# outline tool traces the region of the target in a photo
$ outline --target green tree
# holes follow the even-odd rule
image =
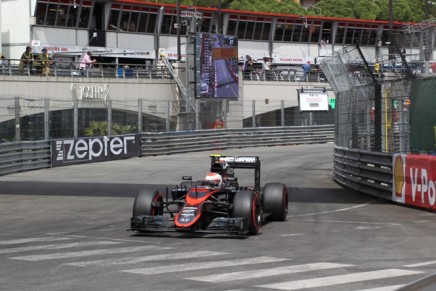
[[[254,0],[235,0],[230,3],[229,8],[237,10],[243,10],[259,12],[264,12],[286,14],[297,14],[306,15],[308,11],[300,5],[293,1],[276,1]]]
[[[372,0],[362,0],[358,1],[352,0],[322,0],[308,10],[314,11],[318,15],[333,17],[350,18],[358,19],[375,20],[380,11],[379,5],[374,4]]]
[[[108,122],[104,121],[92,121],[89,125],[85,130],[84,132],[85,136],[104,136],[108,134]],[[136,126],[132,125],[127,125],[113,124],[112,127],[112,134],[115,135],[119,135],[123,134],[134,133],[136,130]]]
[[[306,9],[292,0],[221,0],[221,6],[224,10],[227,8],[237,10],[286,14],[313,15],[334,17],[362,19],[369,20],[389,20],[389,0],[320,0],[315,6]],[[435,17],[436,9],[436,0],[393,0],[393,20],[403,22],[422,22],[425,17],[425,9],[428,2],[429,4],[429,18]],[[180,4],[186,6],[191,6],[218,7],[219,0],[180,0]],[[164,3],[175,4],[177,0],[157,0],[158,3]]]
[[[393,21],[410,22],[422,22],[424,19],[424,11],[425,3],[420,3],[420,1],[402,0],[393,0]],[[380,8],[380,12],[377,19],[382,20],[389,20],[389,0],[376,0],[375,2]]]
[[[85,136],[102,136],[107,135],[108,131],[108,123],[105,121],[92,121],[89,125],[85,130],[84,132]]]

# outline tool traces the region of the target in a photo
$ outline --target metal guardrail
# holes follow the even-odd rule
[[[231,148],[237,148],[263,146],[286,145],[304,144],[333,142],[334,138],[334,125],[323,125],[319,126],[303,126],[281,127],[254,128],[209,130],[189,132],[155,133],[142,134],[142,156],[148,156],[210,150],[217,150]]]
[[[344,148],[335,146],[334,155],[334,166],[333,175],[335,180],[344,186],[360,192],[372,195],[384,199],[391,200],[392,194],[392,154]]]
[[[209,130],[186,132],[156,133],[144,133],[141,138],[142,150],[142,156],[148,156],[210,150],[218,150],[230,148],[257,147],[280,145],[291,145],[333,142],[334,138],[334,125],[321,125],[319,126],[277,127],[261,128],[231,129]],[[51,167],[51,150],[49,141],[37,141],[33,142],[24,142],[4,143],[0,144],[0,175]]]
[[[20,59],[5,59],[0,61],[0,75],[17,76],[31,76],[38,77],[42,76],[47,77],[63,77],[106,78],[129,79],[170,79],[172,78],[168,70],[165,66],[138,64],[128,64],[98,63],[93,65],[82,73],[79,69],[80,62],[71,62],[53,61],[44,72],[41,71],[43,67],[32,64],[27,64],[20,69],[19,64]]]
[[[50,167],[51,163],[51,153],[49,141],[36,141],[32,142],[22,142],[4,143],[0,144],[0,175],[2,175],[24,171],[46,168]]]

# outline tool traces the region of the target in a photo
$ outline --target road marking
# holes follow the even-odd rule
[[[390,286],[381,287],[377,288],[364,289],[356,290],[359,291],[394,291],[406,285],[392,285]]]
[[[20,239],[10,240],[0,241],[0,245],[21,244],[37,242],[48,242],[65,240],[69,240],[72,238],[64,237],[41,237],[39,238],[32,238]]]
[[[326,221],[329,223],[335,223],[354,224],[361,224],[376,225],[395,226],[399,226],[402,224],[392,223],[382,223],[376,222],[358,221],[349,221],[331,220]],[[322,222],[322,221],[311,219],[303,219],[297,221],[310,222],[318,222],[316,223]]]
[[[140,257],[134,257],[115,259],[109,259],[89,261],[82,262],[66,263],[64,265],[74,266],[81,267],[97,265],[98,267],[105,266],[116,265],[133,264],[145,262],[183,259],[200,257],[204,257],[224,255],[229,253],[207,251],[196,251],[198,252],[175,253],[157,255],[153,255]]]
[[[122,270],[122,272],[144,275],[160,274],[177,272],[184,271],[200,270],[214,268],[235,266],[266,263],[285,261],[289,259],[276,258],[272,257],[255,257],[253,258],[248,258],[231,260],[215,261],[210,262],[188,263],[171,265],[159,266],[127,270]]]
[[[430,221],[424,220],[422,221],[415,221],[416,224],[424,223],[428,223]]]
[[[134,252],[155,249],[159,249],[163,250],[168,249],[172,249],[167,247],[149,246],[142,246],[140,247],[129,247],[123,248],[107,249],[89,250],[72,252],[56,253],[40,255],[21,256],[15,257],[11,257],[10,259],[29,261],[37,261],[58,259],[71,258],[89,256],[97,255],[118,254]]]
[[[357,205],[350,207],[328,211],[313,213],[299,214],[286,216],[289,218],[295,217],[310,216],[324,214],[328,214],[333,213],[346,211],[358,208],[364,207],[377,201],[378,200],[373,200],[369,202],[364,204]]]
[[[98,241],[96,242],[80,242],[64,244],[54,244],[50,245],[34,246],[22,247],[16,248],[0,249],[0,254],[7,254],[19,252],[22,252],[38,250],[52,250],[59,249],[72,248],[79,247],[94,246],[109,245],[120,244],[119,242],[105,241]]]
[[[322,287],[338,285],[342,284],[366,281],[385,278],[398,277],[419,274],[424,273],[419,271],[404,270],[398,269],[388,269],[382,270],[355,273],[343,275],[339,275],[324,277],[292,281],[255,286],[258,287],[270,289],[289,290],[297,290],[301,289]]]
[[[261,270],[255,270],[235,272],[230,273],[216,274],[204,276],[187,278],[186,279],[198,281],[209,282],[214,283],[230,281],[256,278],[274,276],[278,275],[298,273],[311,271],[322,270],[338,268],[350,267],[354,265],[329,263],[322,262],[320,263],[305,264],[303,265],[287,266],[272,268]]]
[[[405,267],[418,267],[432,265],[436,264],[436,259],[435,261],[431,261],[419,263],[407,265],[403,266]]]

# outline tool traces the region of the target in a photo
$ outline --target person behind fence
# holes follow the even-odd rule
[[[25,52],[23,52],[19,65],[19,70],[22,74],[25,68],[29,68],[31,72],[32,68],[33,60],[33,56],[32,47],[28,46],[27,45]]]
[[[251,74],[252,70],[253,72],[253,67],[254,63],[251,57],[252,56],[246,55],[246,58],[243,65],[243,69],[244,77],[249,78]]]
[[[5,57],[0,51],[0,67],[3,72],[3,68],[4,69],[6,65]]]
[[[91,59],[92,55],[92,53],[93,52],[89,51],[82,57],[79,67],[79,69],[81,73],[81,75],[86,75],[87,70],[96,62],[96,59]]]
[[[265,75],[264,75],[267,79],[271,77],[271,62],[270,58],[265,57],[263,58],[262,69],[263,71]]]
[[[307,61],[307,63],[302,65],[302,66],[304,73],[304,80],[307,81],[308,81],[308,77],[311,70],[311,68],[310,61]]]
[[[35,63],[36,70],[38,74],[47,75],[51,74],[50,73],[50,66],[52,63],[52,61],[48,53],[46,48],[43,48],[36,58]]]

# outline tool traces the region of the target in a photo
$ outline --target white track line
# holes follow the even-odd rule
[[[431,261],[419,263],[407,265],[403,266],[405,267],[420,267],[425,266],[432,265],[436,264],[436,259],[435,261]]]
[[[0,241],[0,245],[10,245],[21,244],[39,242],[48,242],[65,240],[69,240],[72,238],[64,237],[41,237],[37,238],[30,238],[22,239],[8,240]]]
[[[323,214],[328,214],[333,213],[346,211],[358,208],[364,207],[371,204],[378,200],[373,200],[369,202],[364,204],[357,205],[350,207],[344,208],[328,211],[313,213],[291,215],[286,216],[289,218],[298,217],[311,216]]]
[[[248,279],[281,275],[320,270],[323,270],[337,268],[350,267],[354,265],[327,263],[321,262],[323,263],[316,263],[300,265],[279,267],[253,271],[244,271],[228,273],[218,274],[196,277],[186,278],[186,279],[198,281],[209,282],[214,283]]]
[[[235,266],[257,264],[265,263],[278,262],[287,260],[287,259],[268,257],[255,257],[253,258],[248,258],[231,260],[213,261],[209,262],[189,263],[180,264],[172,265],[158,266],[146,268],[133,269],[129,270],[122,270],[122,272],[144,275],[160,274],[178,272],[185,271],[200,270],[214,268]]]
[[[406,285],[392,285],[390,286],[381,287],[377,288],[364,289],[356,290],[359,291],[394,291]]]
[[[72,252],[56,253],[40,255],[21,256],[15,257],[11,257],[10,259],[29,261],[38,261],[58,259],[70,258],[90,256],[98,255],[117,254],[127,253],[155,249],[162,249],[160,250],[171,249],[166,247],[148,246],[143,246],[139,247],[129,247],[123,248],[107,249],[89,250]]]
[[[258,287],[270,289],[289,290],[296,290],[310,288],[315,288],[327,286],[333,286],[342,284],[366,281],[385,278],[398,277],[423,273],[423,272],[407,270],[393,269],[388,269],[384,270],[380,270],[348,274],[344,275],[340,275],[324,277],[309,279],[292,281],[255,286]]]
[[[53,250],[71,248],[81,247],[92,246],[111,245],[120,244],[120,242],[106,241],[99,241],[95,242],[81,242],[62,244],[56,244],[48,245],[36,246],[20,247],[16,248],[0,249],[0,254],[9,254],[11,253],[22,252],[40,250]]]
[[[195,252],[173,253],[137,257],[133,257],[114,259],[109,259],[89,261],[82,262],[66,263],[63,265],[75,266],[79,267],[92,266],[97,266],[101,267],[103,266],[120,265],[133,264],[145,262],[160,261],[164,261],[182,259],[201,257],[217,256],[222,255],[229,254],[227,253],[208,251],[199,251]]]

